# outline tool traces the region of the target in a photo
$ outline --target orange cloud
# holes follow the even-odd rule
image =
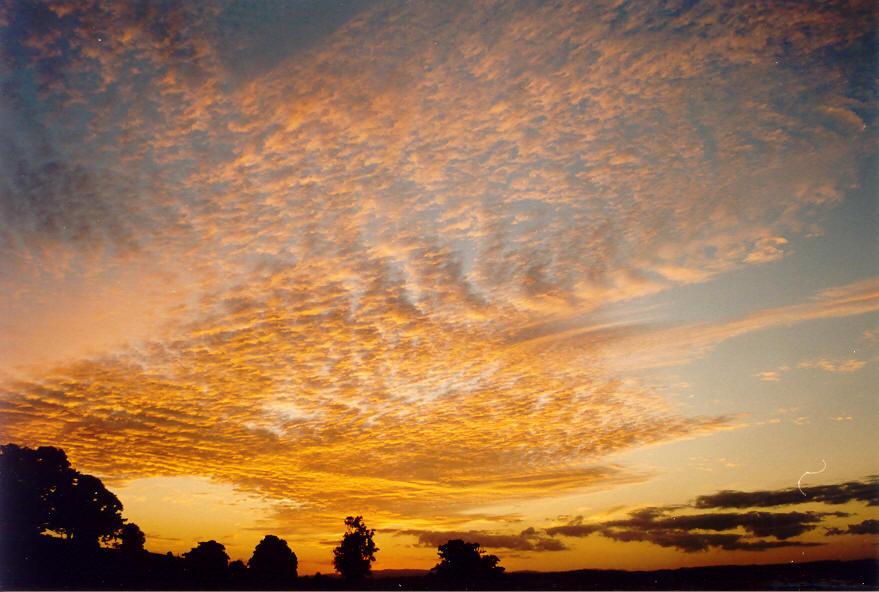
[[[819,369],[833,373],[845,373],[857,371],[869,363],[867,360],[850,359],[845,361],[840,361],[836,362],[821,358],[817,360],[809,360],[801,362],[795,366],[798,369]],[[783,365],[772,371],[762,371],[753,375],[763,381],[770,381],[775,382],[781,380],[781,374],[790,370],[791,366]]]
[[[852,359],[842,362],[834,362],[824,359],[813,361],[807,361],[799,363],[797,368],[818,368],[830,372],[852,372],[858,370],[867,364],[867,361],[863,360]]]

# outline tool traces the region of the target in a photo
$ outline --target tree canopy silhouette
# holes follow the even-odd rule
[[[69,478],[63,480],[51,494],[52,510],[48,528],[78,542],[90,545],[97,545],[99,540],[106,542],[116,537],[124,524],[121,514],[123,506],[116,496],[105,488],[101,480],[96,477],[73,471]]]
[[[334,566],[347,582],[361,581],[371,572],[371,563],[375,561],[375,552],[379,551],[373,540],[374,530],[367,529],[361,516],[353,517],[349,516],[345,518],[346,531],[341,542],[334,550]]]
[[[232,589],[245,589],[250,582],[248,569],[244,562],[240,560],[235,560],[229,563],[228,570],[229,575],[232,585]]]
[[[49,499],[52,494],[62,483],[70,478],[71,469],[69,461],[62,450],[52,447],[41,447],[35,450],[11,444],[0,446],[0,498],[3,502],[0,508],[0,536],[9,541],[19,541],[36,537],[47,529],[52,518],[53,509]]]
[[[191,551],[182,554],[189,573],[199,581],[212,582],[220,580],[224,577],[229,561],[229,557],[225,550],[225,546],[213,540],[199,542]]]
[[[296,555],[289,547],[286,541],[273,535],[267,535],[257,545],[252,556],[248,562],[248,566],[254,579],[259,583],[268,586],[282,586],[297,578],[298,561]]]
[[[121,528],[118,534],[119,541],[116,546],[122,551],[129,554],[139,553],[144,551],[145,539],[145,535],[137,524],[133,523],[126,523]]]
[[[116,496],[107,490],[97,477],[80,473],[72,469],[64,451],[53,447],[41,447],[35,450],[13,444],[0,446],[0,497],[3,501],[0,517],[0,531],[5,540],[31,539],[49,529],[79,543],[97,545],[99,540],[107,541],[116,537],[124,522],[121,515],[123,506]]]
[[[504,572],[504,568],[498,565],[500,559],[494,555],[485,555],[479,543],[466,542],[460,539],[453,539],[438,547],[438,554],[441,560],[431,571],[439,577],[450,587],[470,587],[476,585],[484,585],[497,578]]]

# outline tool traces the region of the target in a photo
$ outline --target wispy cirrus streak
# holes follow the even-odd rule
[[[627,364],[645,367],[680,364],[702,356],[722,342],[744,334],[783,325],[789,325],[821,319],[830,319],[867,314],[879,310],[879,278],[875,277],[845,285],[831,288],[815,293],[808,301],[790,305],[757,310],[738,319],[722,322],[701,323],[670,328],[653,328],[647,327],[640,331],[616,331],[618,338],[612,341],[616,351],[626,351]],[[854,361],[849,366],[814,363],[815,366],[836,371],[855,370],[864,365]],[[772,380],[777,376],[770,372],[764,379]],[[810,363],[803,363],[800,367],[810,367]]]

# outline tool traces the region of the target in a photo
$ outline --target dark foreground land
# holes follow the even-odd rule
[[[567,572],[524,574],[526,573],[511,573],[506,588],[516,590],[544,589],[549,590],[870,590],[877,589],[877,576],[879,572],[879,562],[875,558],[857,561],[824,561],[804,563],[744,566],[720,566],[671,570],[635,572],[604,570],[582,570]]]
[[[19,589],[96,590],[248,590],[252,589],[339,590],[349,589],[384,590],[487,589],[500,590],[879,590],[879,560],[831,561],[754,566],[723,566],[642,572],[607,570],[582,570],[563,572],[511,572],[491,581],[450,582],[416,570],[378,572],[360,584],[351,584],[333,576],[306,576],[282,582],[257,582],[244,570],[228,568],[193,571],[180,557],[144,552],[133,554],[105,548],[80,549],[63,540],[42,536],[39,541],[25,548],[3,549],[3,560],[0,564],[0,588],[7,590]]]

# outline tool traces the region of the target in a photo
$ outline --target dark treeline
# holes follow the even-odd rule
[[[97,478],[74,471],[62,450],[52,447],[28,448],[10,444],[0,447],[0,589],[244,590],[259,589],[345,590],[350,589],[398,590],[467,589],[560,590],[654,589],[876,589],[879,564],[875,559],[849,562],[823,562],[767,566],[733,566],[638,572],[593,570],[547,573],[533,572],[505,573],[498,557],[485,554],[478,543],[452,539],[438,548],[439,563],[428,572],[374,578],[371,569],[378,549],[373,540],[374,531],[367,528],[361,516],[345,518],[345,531],[332,556],[336,574],[299,577],[297,557],[284,540],[269,533],[257,544],[249,561],[231,561],[222,543],[204,540],[182,555],[151,553],[144,548],[145,536],[138,526],[122,518],[122,504]]]
[[[298,578],[298,559],[285,540],[269,533],[256,546],[248,562],[231,561],[222,543],[204,540],[181,556],[150,553],[144,548],[145,535],[137,525],[123,518],[121,501],[96,477],[73,470],[64,451],[54,447],[30,448],[9,444],[0,447],[0,585],[4,588],[173,589],[321,589],[370,587],[371,567],[378,549],[373,540],[374,530],[368,529],[361,516],[345,518],[345,531],[333,554],[333,565],[339,577],[316,576]],[[431,573],[429,584],[444,587],[496,586],[503,571],[496,556],[484,554],[478,544],[455,540],[439,547],[440,561]]]

